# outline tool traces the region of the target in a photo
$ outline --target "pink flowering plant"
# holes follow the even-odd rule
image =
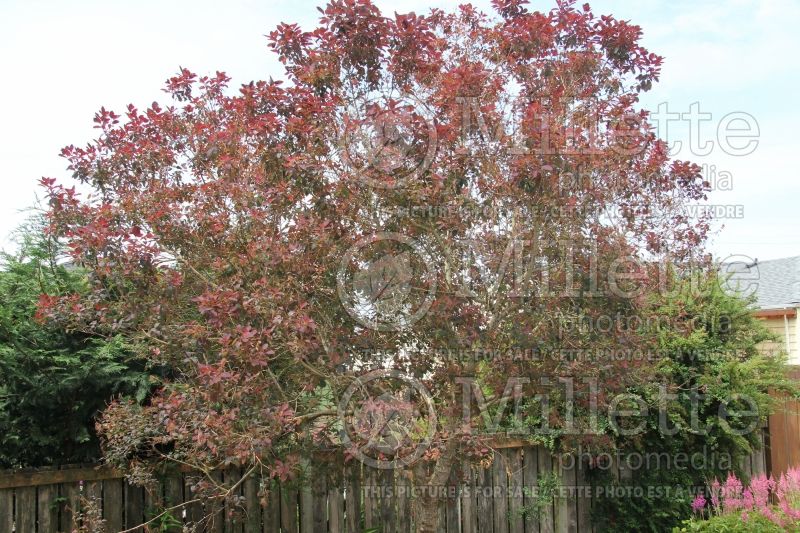
[[[716,479],[710,483],[708,497],[699,493],[692,503],[692,509],[696,516],[693,520],[687,521],[684,527],[675,531],[717,531],[719,526],[733,520],[740,524],[738,531],[800,531],[800,468],[791,468],[777,479],[760,474],[752,478],[747,487],[731,472],[723,483]],[[755,527],[747,529],[750,525]]]

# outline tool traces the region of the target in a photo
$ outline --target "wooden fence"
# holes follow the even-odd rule
[[[330,482],[319,475],[302,488],[270,482],[270,496],[260,502],[258,478],[249,478],[240,484],[234,499],[213,507],[196,501],[170,513],[171,520],[163,518],[137,530],[179,532],[184,529],[217,533],[351,533],[371,530],[386,533],[411,532],[411,484],[401,471],[375,470],[358,464],[349,466],[338,480]],[[463,468],[441,489],[445,504],[440,508],[439,531],[446,533],[536,533],[593,531],[590,515],[593,502],[591,489],[586,477],[588,469],[580,460],[557,460],[545,449],[526,446],[511,446],[497,450],[492,465],[487,468]],[[191,475],[179,474],[162,479],[157,486],[146,489],[126,483],[119,473],[109,468],[72,468],[60,470],[0,473],[0,533],[67,533],[79,526],[81,502],[93,501],[105,520],[105,533],[115,533],[141,525],[167,508],[194,500]],[[549,474],[557,474],[560,485],[556,497],[537,504],[536,492],[541,480]],[[749,473],[763,471],[765,464],[763,451],[754,455],[741,466]],[[219,481],[234,483],[241,479],[242,469],[231,469],[218,474]],[[613,467],[613,476],[620,480],[630,479],[633,473],[619,464]]]
[[[775,396],[779,399],[779,405],[775,412],[769,417],[769,432],[767,446],[769,451],[768,456],[770,464],[770,472],[776,477],[785,472],[788,468],[800,466],[800,402],[780,394]],[[789,377],[800,384],[800,366],[791,366],[788,373]]]

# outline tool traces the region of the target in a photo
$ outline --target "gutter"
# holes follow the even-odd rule
[[[763,309],[753,312],[753,316],[759,318],[796,318],[797,316],[797,308],[785,307],[786,308],[767,309]]]

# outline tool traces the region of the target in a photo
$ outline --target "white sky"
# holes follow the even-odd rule
[[[265,35],[280,22],[297,22],[310,29],[320,15],[315,8],[324,0],[228,0],[219,3],[206,0],[73,0],[69,2],[34,0],[0,0],[0,101],[3,107],[0,134],[0,169],[4,185],[0,200],[0,245],[8,247],[7,234],[25,217],[20,211],[34,203],[40,176],[66,178],[65,162],[57,154],[67,144],[83,145],[93,137],[92,118],[101,105],[119,112],[130,102],[141,108],[155,100],[167,101],[160,87],[181,65],[201,74],[222,70],[232,76],[234,85],[283,73],[268,49]],[[796,132],[800,112],[796,98],[800,77],[797,23],[800,18],[800,2],[793,0],[602,0],[590,2],[596,13],[609,13],[643,26],[646,46],[667,58],[661,81],[644,99],[650,109],[666,101],[671,112],[688,112],[692,102],[699,102],[700,110],[713,115],[700,131],[702,140],[714,140],[717,124],[728,112],[745,111],[757,119],[761,133],[757,150],[749,156],[733,157],[716,148],[709,155],[697,158],[684,149],[678,155],[732,174],[733,190],[714,192],[711,203],[743,205],[744,219],[723,220],[725,227],[710,246],[718,257],[737,254],[766,259],[800,254],[800,182],[793,156],[800,152]],[[449,0],[376,0],[384,12],[426,11],[431,7],[451,8],[460,2]],[[688,127],[670,130],[668,140],[688,142]],[[531,0],[533,9],[550,9],[552,1]],[[472,3],[488,10],[489,0],[479,0]]]

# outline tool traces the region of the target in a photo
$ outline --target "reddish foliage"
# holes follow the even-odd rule
[[[593,298],[580,294],[512,295],[513,270],[484,279],[468,295],[461,291],[461,274],[503,273],[513,252],[511,239],[535,244],[553,287],[588,287],[592,269],[607,272],[619,256],[688,258],[703,241],[708,226],[687,221],[675,209],[705,195],[697,165],[670,161],[664,144],[648,129],[646,112],[636,108],[639,93],[659,78],[661,58],[640,47],[640,28],[562,0],[550,13],[531,12],[522,0],[496,0],[497,20],[464,5],[457,12],[385,16],[368,0],[333,0],[324,8],[319,28],[305,33],[297,25],[281,24],[268,38],[285,66],[289,82],[257,81],[230,92],[227,75],[199,76],[184,68],[166,84],[173,106],[128,107],[124,120],[103,108],[95,118],[101,137],[84,148],[69,146],[63,152],[74,178],[94,189],[86,198],[48,178],[41,181],[51,199],[51,231],[67,238],[75,261],[90,269],[92,290],[82,301],[42,299],[41,312],[106,332],[124,332],[158,361],[174,368],[174,378],[144,411],[145,455],[166,455],[204,464],[260,458],[280,479],[292,475],[299,454],[340,445],[330,412],[346,387],[366,369],[389,364],[419,378],[433,392],[440,420],[429,458],[453,456],[446,443],[457,441],[477,455],[485,446],[462,426],[454,376],[480,376],[491,389],[502,390],[508,376],[529,377],[535,390],[542,375],[565,374],[597,378],[605,385],[600,402],[647,370],[635,362],[602,365],[579,359],[498,359],[489,367],[470,361],[446,361],[431,355],[453,349],[593,349],[646,346],[650,339],[628,330],[615,335],[562,334],[551,318],[560,316],[645,313],[642,296]],[[395,332],[362,327],[341,301],[336,289],[343,258],[360,240],[377,232],[395,232],[418,242],[436,263],[421,288],[437,287],[426,313],[410,328]],[[409,130],[411,158],[426,154],[432,116],[437,152],[401,188],[371,189],[365,184],[397,179],[378,165],[353,168],[342,155],[342,127],[361,123],[342,119],[346,110],[369,98],[401,115],[408,105],[401,93],[423,102],[429,115],[406,113],[407,122],[385,124],[384,143],[389,147],[395,127]],[[103,423],[112,457],[131,459],[126,418],[131,406],[115,405]],[[417,266],[412,255],[381,264],[382,271],[401,276]],[[423,218],[397,214],[416,206],[438,206],[456,215]],[[519,119],[516,132],[501,128],[514,95]],[[385,285],[378,303],[389,306],[402,289]],[[649,269],[639,279],[648,292],[658,281]],[[610,223],[595,212],[613,207],[622,213]],[[465,265],[463,241],[480,261]],[[481,117],[463,111],[472,96]],[[601,277],[597,290],[608,290],[608,279]],[[360,287],[375,281],[362,275]]]

